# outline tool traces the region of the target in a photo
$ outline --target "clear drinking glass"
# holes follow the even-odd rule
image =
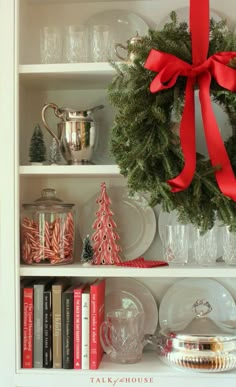
[[[66,61],[71,63],[82,62],[87,62],[88,60],[88,30],[86,26],[82,25],[71,25],[66,27],[65,46],[65,51],[64,55]]]
[[[189,225],[185,225],[181,224],[182,225],[165,225],[163,232],[163,250],[164,260],[170,264],[183,265],[188,262],[189,238]]]
[[[40,31],[40,45],[41,63],[47,64],[54,63],[60,63],[62,59],[62,41],[60,29],[56,26],[44,26]]]
[[[91,34],[91,60],[95,62],[107,62],[109,58],[111,55],[112,42],[110,30],[108,25],[95,25],[92,27]]]
[[[194,228],[193,233],[193,253],[195,262],[200,265],[209,265],[214,264],[216,263],[217,253],[217,233],[216,228],[213,227],[212,229],[207,231],[208,232],[203,233],[198,229]]]
[[[222,227],[223,239],[222,237],[223,243],[223,259],[227,265],[236,265],[236,233],[230,231],[228,226],[224,226],[226,227]]]
[[[117,363],[135,363],[141,360],[143,348],[146,343],[144,339],[144,312],[139,312],[133,309],[117,309],[107,313],[106,317],[106,321],[103,322],[101,326],[100,335],[101,343],[110,360]]]

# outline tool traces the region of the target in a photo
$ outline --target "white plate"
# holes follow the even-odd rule
[[[203,299],[209,302],[213,310],[206,316],[216,321],[231,320],[232,312],[235,308],[235,303],[233,298],[226,288],[215,280],[204,278],[189,278],[177,282],[168,289],[161,301],[159,309],[159,323],[161,328],[183,328],[193,320],[196,315],[192,308],[193,304],[198,300]]]
[[[106,313],[113,311],[111,310],[120,309],[132,309],[138,312],[144,312],[142,304],[139,299],[129,292],[121,290],[115,290],[110,292],[106,295],[105,312]]]
[[[174,9],[172,10],[176,12],[176,14],[178,23],[187,22],[189,25],[189,7],[180,7],[182,8]],[[165,24],[170,22],[171,21],[170,16],[170,11],[169,14],[162,19],[157,25],[156,28],[157,30],[161,30],[164,26]],[[217,22],[221,21],[222,19],[218,13],[212,10],[210,10],[210,18],[212,18]]]
[[[91,29],[93,25],[108,25],[110,30],[111,38],[113,42],[113,49],[117,42],[125,45],[128,40],[135,36],[137,32],[141,37],[147,35],[149,27],[148,25],[141,17],[134,13],[128,11],[120,10],[111,10],[98,13],[89,18],[86,23],[89,29]],[[114,53],[114,49],[111,53],[111,58],[118,60]]]
[[[113,307],[113,301],[111,297],[110,298],[110,293],[115,291],[118,292],[127,292],[131,294],[135,297],[141,302],[145,316],[145,320],[144,329],[146,334],[151,334],[155,333],[157,327],[158,321],[158,311],[157,304],[153,296],[147,287],[138,281],[131,278],[110,278],[106,280],[106,293],[105,310],[111,310]]]
[[[107,192],[112,202],[110,208],[114,214],[112,219],[116,222],[117,226],[116,230],[120,237],[118,243],[122,250],[121,257],[125,260],[133,259],[142,255],[150,246],[154,238],[156,230],[156,219],[153,209],[148,204],[146,199],[141,195],[136,193],[134,197],[129,197],[127,188],[118,186],[107,188]],[[91,227],[96,219],[96,213],[99,207],[96,201],[100,194],[99,192],[84,204],[79,215],[80,223],[80,233],[82,240],[87,234],[91,235],[95,230]]]

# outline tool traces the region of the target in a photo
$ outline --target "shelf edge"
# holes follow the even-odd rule
[[[19,173],[21,176],[48,175],[52,175],[71,176],[75,175],[82,176],[94,176],[98,175],[111,176],[121,176],[119,167],[116,165],[78,165],[72,166],[68,165],[60,165],[56,166],[47,165],[43,166],[19,166]]]
[[[57,266],[52,266],[47,265],[41,266],[33,266],[21,265],[19,270],[20,272],[20,276],[49,276],[47,275],[74,277],[80,276],[87,277],[94,277],[98,276],[103,277],[128,277],[151,278],[192,278],[196,277],[209,278],[236,278],[236,268],[234,269],[220,266],[220,267],[199,268],[198,266],[182,268],[164,267],[148,269],[108,266],[96,266],[86,267],[79,264],[71,264],[73,265]]]

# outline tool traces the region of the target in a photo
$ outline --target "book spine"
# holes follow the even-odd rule
[[[89,343],[90,339],[90,294],[88,293],[82,293],[82,338],[81,342],[82,354],[82,358],[81,363],[82,369],[89,369],[89,355],[90,347]]]
[[[74,364],[73,357],[74,359],[73,338],[73,292],[66,293],[66,292],[62,294],[62,356],[63,368],[65,369],[69,369],[73,368],[73,362]]]
[[[20,288],[20,309],[21,313],[20,316],[21,326],[20,330],[21,338],[21,367],[23,367],[23,357],[24,339],[24,294],[23,296],[24,288],[23,282],[21,279]]]
[[[51,292],[50,290],[48,291],[44,291],[43,298],[43,367],[46,368],[51,368],[52,366],[52,307]]]
[[[44,285],[39,284],[35,284],[34,287],[34,368],[42,368],[43,366],[43,297]]]
[[[74,369],[81,369],[81,345],[82,345],[81,341],[82,331],[81,312],[81,308],[82,290],[80,289],[75,289],[74,292]]]
[[[62,289],[60,285],[53,285],[52,288],[52,325],[53,347],[53,368],[62,368],[62,341],[61,332],[62,334],[61,325],[61,295]]]
[[[98,300],[97,287],[95,287],[91,286],[90,301],[90,369],[94,369],[93,370],[98,368],[98,350],[97,352],[98,344],[98,336],[97,338],[98,330]]]
[[[23,364],[23,368],[33,368],[33,288],[24,288],[23,293]]]

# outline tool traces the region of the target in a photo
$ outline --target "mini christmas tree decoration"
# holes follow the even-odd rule
[[[86,262],[88,263],[93,262],[94,252],[94,250],[91,243],[89,235],[88,235],[84,238],[83,243],[83,248],[81,258],[82,262]]]
[[[175,11],[171,13],[171,21],[158,31],[150,30],[148,35],[143,37],[137,46],[133,63],[113,63],[116,74],[109,88],[109,95],[112,103],[116,110],[115,124],[112,131],[111,149],[122,174],[127,178],[129,187],[132,191],[149,193],[150,199],[149,204],[153,207],[160,203],[163,209],[169,212],[175,209],[178,213],[180,222],[190,222],[205,231],[213,227],[216,219],[236,232],[236,152],[236,34],[228,29],[224,20],[218,21],[209,18],[209,0],[189,0],[189,23],[178,23]],[[195,96],[199,98],[204,131],[209,157],[196,152],[195,117]],[[232,128],[232,135],[224,142],[220,132],[211,102],[212,100],[220,105],[227,114]],[[179,135],[173,128],[173,118],[179,122]],[[195,93],[196,88],[200,91]]]
[[[98,265],[101,264],[105,264],[110,265],[119,263],[121,260],[119,254],[121,250],[116,241],[120,239],[119,235],[114,230],[117,226],[113,219],[112,220],[113,213],[110,209],[111,201],[106,191],[106,184],[102,182],[101,187],[101,193],[99,197],[96,201],[99,205],[99,209],[96,213],[97,218],[94,223],[92,228],[96,230],[92,235],[94,254],[93,262]]]
[[[58,144],[56,139],[53,136],[51,146],[50,145],[49,157],[49,163],[52,164],[58,164],[60,161],[60,152]]]
[[[29,156],[31,164],[32,163],[42,163],[47,160],[46,159],[46,149],[44,141],[42,129],[38,123],[34,128],[30,143]]]

